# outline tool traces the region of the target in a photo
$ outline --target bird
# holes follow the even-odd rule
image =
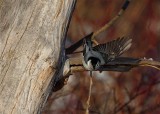
[[[112,41],[105,43],[94,46],[93,47],[93,43],[91,39],[92,33],[89,36],[84,39],[83,50],[83,57],[82,62],[85,69],[90,71],[97,70],[102,66],[106,64],[115,60],[116,59],[122,54],[130,48],[132,44],[132,39],[128,37],[120,37]]]

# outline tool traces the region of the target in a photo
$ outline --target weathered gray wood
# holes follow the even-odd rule
[[[0,114],[34,114],[38,113],[39,109],[42,105],[47,96],[46,91],[48,87],[55,70],[53,69],[56,65],[59,55],[62,40],[63,40],[71,11],[71,8],[75,0],[0,0]]]

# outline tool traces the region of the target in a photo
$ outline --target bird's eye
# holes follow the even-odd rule
[[[99,62],[97,62],[96,67],[97,68],[99,68],[100,65]]]

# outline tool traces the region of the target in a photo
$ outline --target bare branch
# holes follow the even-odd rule
[[[86,110],[86,114],[89,114],[90,101],[91,97],[92,89],[93,82],[92,77],[92,71],[90,71],[90,80],[89,91],[88,98],[86,103],[87,105]]]
[[[130,0],[126,0],[120,11],[119,10],[118,15],[116,15],[113,19],[108,22],[110,23],[107,23],[102,27],[98,30],[93,33],[92,38],[93,41],[96,42],[95,39],[95,37],[106,30],[114,24],[124,13],[124,12],[127,8],[130,2]]]
[[[145,66],[157,69],[158,70],[160,70],[160,62],[146,59],[139,59],[123,57],[119,57],[119,60],[114,61],[110,62],[109,62],[99,69],[93,71],[111,71],[126,72],[132,69],[133,68],[138,67]],[[63,87],[66,83],[68,77],[69,79],[69,76],[76,72],[80,72],[87,71],[83,66],[82,61],[82,55],[80,55],[80,56],[72,58],[67,59],[65,64],[64,67],[63,71],[63,75],[59,82],[61,86],[60,85],[59,89]],[[58,89],[54,90],[57,91],[57,90]]]
[[[108,63],[105,65],[104,65],[106,68],[95,70],[96,71],[109,71],[113,70],[114,71],[114,69],[112,69],[112,68],[120,66],[124,66],[121,68],[125,67],[123,68],[127,67],[129,68],[128,71],[133,68],[136,67],[145,66],[154,68],[158,70],[160,70],[160,62],[146,59],[138,59],[136,60],[140,60],[135,62],[130,61],[126,61],[128,62],[124,61],[112,62]],[[71,67],[69,68],[70,70],[67,69],[70,73],[71,74],[75,72],[77,72],[88,71],[83,67],[82,60],[82,54],[81,56],[74,58],[69,58],[69,64],[71,65],[67,65]],[[65,68],[64,70],[66,70]]]
[[[117,107],[116,113],[117,113],[123,109],[127,106],[134,100],[138,97],[144,94],[150,90],[150,88],[160,83],[160,81],[157,81],[153,83],[149,85],[150,86],[146,89],[137,93],[133,96],[125,103],[118,108]]]
[[[118,13],[118,15],[117,15],[111,20],[98,30],[92,33],[91,34],[93,34],[91,40],[92,38],[92,40],[95,45],[98,45],[98,43],[95,39],[95,37],[101,33],[106,30],[110,27],[118,20],[120,16],[122,16],[124,12],[127,8],[130,2],[130,0],[126,0],[120,11]],[[88,35],[86,36],[75,43],[66,49],[66,54],[71,54],[78,48],[83,45],[83,39],[89,36],[90,34]]]

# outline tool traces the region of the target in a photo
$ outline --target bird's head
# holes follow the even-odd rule
[[[93,58],[89,58],[87,62],[87,67],[88,65],[89,69],[94,70],[98,69],[100,66],[100,60],[97,58],[91,57]]]

